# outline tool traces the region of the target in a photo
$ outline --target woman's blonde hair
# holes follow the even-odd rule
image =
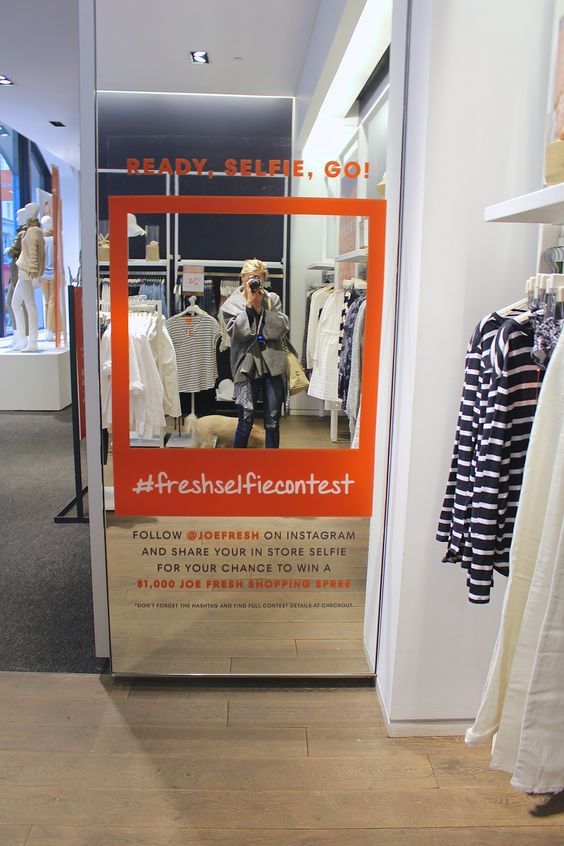
[[[267,267],[265,263],[255,257],[256,258],[245,260],[240,274],[241,278],[246,275],[256,275],[260,274],[263,275],[265,286],[268,281],[269,276]]]

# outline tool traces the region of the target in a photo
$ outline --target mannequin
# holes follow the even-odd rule
[[[28,203],[24,208],[25,219],[27,228],[21,244],[21,252],[16,262],[18,269],[18,280],[16,284],[12,301],[12,306],[15,317],[16,337],[14,349],[25,352],[36,352],[38,348],[37,344],[38,332],[38,317],[34,297],[34,287],[39,286],[39,280],[44,273],[45,251],[44,239],[38,219],[39,207],[38,203]],[[26,339],[26,333],[24,306],[29,320],[29,337]]]
[[[15,237],[11,246],[5,249],[5,255],[9,256],[12,260],[10,271],[10,279],[7,291],[6,302],[13,332],[13,343],[16,343],[16,329],[15,316],[12,307],[12,301],[14,292],[18,277],[18,270],[16,262],[21,252],[21,242],[27,228],[25,210],[22,208],[16,211],[16,220],[18,225]],[[27,312],[25,312],[25,334],[28,335],[28,323]]]
[[[45,312],[45,336],[46,340],[51,341],[55,340],[55,291],[54,268],[53,225],[52,217],[46,215],[41,218],[41,227],[44,236],[45,250],[45,268],[41,280],[41,285],[43,292]]]

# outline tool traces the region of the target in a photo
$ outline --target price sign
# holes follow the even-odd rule
[[[196,294],[204,294],[204,266],[189,265],[183,266],[182,287],[182,292],[187,294],[191,293]]]

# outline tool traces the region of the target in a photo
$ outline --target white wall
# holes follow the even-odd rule
[[[296,91],[294,122],[294,134],[297,150],[301,149],[306,141],[333,80],[353,32],[367,0],[320,0],[312,35],[302,68]]]
[[[386,550],[386,570],[378,683],[385,709],[392,722],[470,719],[476,714],[499,622],[504,579],[497,578],[492,604],[482,607],[468,604],[463,571],[456,566],[440,564],[444,547],[433,540],[448,471],[463,374],[465,347],[473,327],[482,315],[521,297],[525,278],[536,270],[537,231],[534,226],[483,223],[483,206],[541,186],[552,0],[417,0],[412,6],[400,290],[400,317],[392,459],[391,511]],[[405,14],[405,0],[396,0],[395,15]]]

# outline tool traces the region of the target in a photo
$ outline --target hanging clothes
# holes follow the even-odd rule
[[[338,368],[339,368],[338,379],[338,394],[344,408],[346,408],[348,390],[351,371],[352,352],[354,331],[360,308],[365,299],[365,292],[358,292],[350,302],[344,322]]]
[[[338,352],[340,323],[345,293],[342,288],[330,294],[323,308],[318,325],[312,373],[308,391],[308,395],[330,402],[338,403]]]
[[[197,392],[214,388],[218,375],[216,351],[217,343],[221,335],[221,330],[217,321],[206,313],[196,315],[186,314],[179,314],[169,318],[166,325],[174,347],[177,361],[179,391],[188,393]]]
[[[301,363],[305,370],[307,367],[307,343],[309,319],[311,310],[312,296],[319,289],[311,288],[306,293],[306,300],[304,322],[304,330],[301,357]]]
[[[463,555],[463,563],[468,569],[469,598],[471,602],[488,602],[494,569],[506,576],[509,570],[509,554],[522,483],[523,473],[530,435],[544,371],[532,360],[534,333],[532,325],[521,325],[512,320],[507,320],[495,337],[492,349],[492,379],[477,465],[470,529],[470,546]]]
[[[204,294],[202,299],[201,308],[213,317],[217,317],[217,306],[215,296],[214,284],[212,280],[206,279],[204,282]]]
[[[468,536],[476,465],[487,404],[492,372],[491,350],[493,339],[505,321],[500,315],[494,312],[481,320],[472,334],[466,354],[463,390],[459,411],[449,477],[439,523],[436,539],[448,544],[443,562],[460,562]]]
[[[168,314],[166,296],[166,280],[156,274],[137,280],[140,282],[139,293],[140,296],[145,296],[148,300],[161,302],[162,315],[166,318]]]
[[[494,570],[506,576],[509,571],[509,554],[529,437],[543,373],[532,359],[533,329],[530,324],[521,324],[494,313],[480,323],[471,340],[467,356],[465,381],[447,490],[436,538],[449,544],[443,561],[458,561],[468,572],[469,602],[486,604],[489,600]]]
[[[364,345],[365,319],[366,311],[366,298],[362,298],[359,302],[358,314],[354,326],[354,330],[351,347],[351,362],[350,373],[345,410],[349,418],[349,427],[351,435],[351,448],[358,448],[359,441],[362,371],[362,364]]]
[[[137,369],[134,381],[130,372],[130,424],[131,430],[137,432],[141,438],[152,438],[158,436],[162,429],[166,427],[163,405],[164,391],[162,381],[152,352],[148,333],[140,320],[130,321],[130,348],[136,363]]]
[[[140,437],[150,438],[158,436],[166,423],[164,414],[175,417],[181,416],[175,352],[162,316],[154,313],[140,312],[129,314],[129,384],[130,406],[130,429],[137,432]],[[111,321],[100,340],[100,377],[102,424],[103,428],[110,428],[112,424],[112,409],[111,388],[112,384]]]
[[[145,330],[149,339],[152,352],[163,386],[163,408],[164,414],[175,418],[180,416],[181,412],[180,407],[176,353],[169,333],[166,327],[165,317],[159,315],[148,322]]]
[[[324,307],[334,290],[332,286],[317,289],[313,294],[310,303],[310,309],[307,326],[306,355],[306,366],[309,371],[314,367],[315,352],[320,318]]]
[[[528,793],[556,793],[564,788],[564,644],[564,430],[562,411],[564,407],[564,333],[561,333],[546,373],[531,434],[511,552],[510,577],[505,597],[501,625],[480,708],[473,726],[466,733],[466,743],[474,744],[486,741],[496,734],[491,767],[512,773],[512,786]]]

